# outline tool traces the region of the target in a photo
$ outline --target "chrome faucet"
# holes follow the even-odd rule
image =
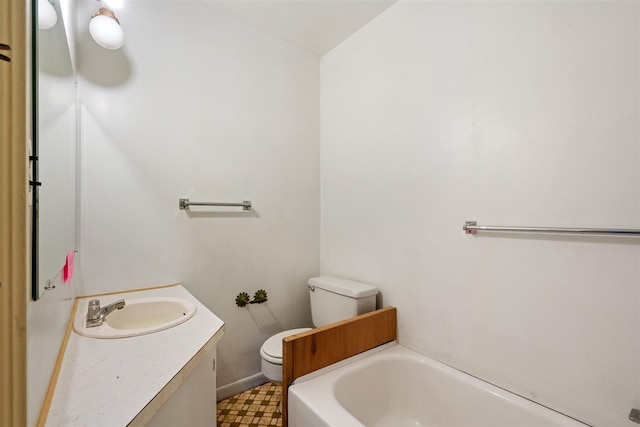
[[[119,300],[115,302],[101,308],[100,306],[100,302],[98,299],[94,299],[89,302],[88,311],[86,317],[86,328],[92,327],[101,326],[105,318],[112,312],[116,310],[122,309],[126,304],[124,299]]]

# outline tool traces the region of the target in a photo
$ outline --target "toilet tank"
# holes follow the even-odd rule
[[[371,285],[338,277],[330,276],[322,276],[320,277],[312,278],[308,281],[310,292],[312,319],[314,326],[318,327],[339,321],[371,311],[375,310],[376,306],[376,295],[378,292],[377,288]]]

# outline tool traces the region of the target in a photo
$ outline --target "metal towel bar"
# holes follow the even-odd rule
[[[244,211],[251,210],[252,206],[251,201],[244,201],[240,203],[228,202],[192,202],[188,199],[179,199],[179,209],[182,210],[189,209],[189,206],[212,206],[235,207],[242,207]]]
[[[510,226],[479,226],[476,221],[466,221],[463,228],[466,234],[477,234],[478,231],[487,232],[513,232],[532,233],[555,234],[578,234],[601,235],[636,236],[640,236],[640,229],[616,229],[594,228],[572,228],[550,227],[532,227]]]

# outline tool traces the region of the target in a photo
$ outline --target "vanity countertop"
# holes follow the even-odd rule
[[[141,336],[115,339],[103,339],[87,338],[72,331],[67,343],[46,422],[46,426],[120,426],[144,424],[189,374],[199,362],[217,343],[224,332],[224,323],[203,305],[180,284],[172,286],[138,291],[83,298],[78,300],[76,313],[86,313],[89,299],[99,298],[103,305],[122,299],[141,298],[163,296],[181,298],[192,301],[197,305],[196,314],[190,320],[169,329]]]

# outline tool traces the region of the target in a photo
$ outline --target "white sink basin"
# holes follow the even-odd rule
[[[107,315],[102,325],[94,327],[86,327],[86,320],[87,304],[80,304],[74,320],[73,330],[83,336],[94,338],[120,338],[136,336],[152,333],[170,328],[189,320],[196,313],[196,307],[194,303],[183,299],[168,297],[154,297],[150,298],[141,298],[125,299],[126,306]],[[105,299],[105,302],[101,301],[103,307],[112,302]]]

